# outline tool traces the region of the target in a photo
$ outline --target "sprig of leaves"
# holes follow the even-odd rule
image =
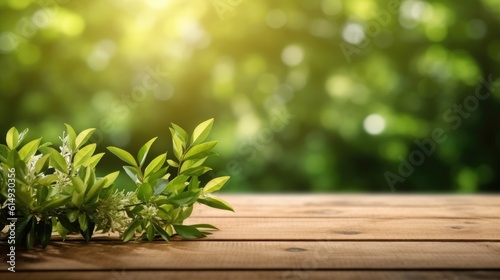
[[[207,158],[212,155],[212,151],[217,141],[203,142],[208,136],[213,125],[213,118],[197,125],[190,138],[186,131],[176,124],[172,124],[170,129],[175,159],[167,159],[167,152],[159,155],[146,164],[146,159],[149,151],[156,138],[152,139],[143,145],[135,158],[131,153],[116,147],[108,147],[108,150],[129,165],[122,167],[137,187],[136,194],[140,203],[126,208],[127,215],[133,219],[123,235],[124,241],[130,241],[138,233],[140,239],[151,240],[160,235],[167,242],[172,234],[176,233],[185,238],[194,238],[203,237],[210,233],[205,229],[217,229],[211,225],[183,225],[184,221],[192,214],[193,205],[197,202],[216,208],[233,211],[232,207],[226,202],[210,194],[218,190],[229,180],[228,176],[216,178],[201,186],[199,177],[213,169],[203,165]],[[168,172],[170,166],[176,169],[175,176]]]
[[[180,126],[173,124],[170,129],[175,159],[167,159],[167,153],[161,153],[147,163],[149,152],[157,137],[153,138],[142,146],[135,157],[130,153],[118,147],[108,147],[109,151],[127,164],[123,167],[126,173],[136,185],[136,189],[132,192],[119,191],[114,183],[119,174],[119,170],[101,177],[96,176],[96,169],[104,153],[95,153],[97,146],[88,142],[95,129],[87,129],[77,134],[71,126],[66,123],[66,130],[61,138],[61,145],[57,151],[50,143],[42,143],[41,138],[33,140],[24,145],[22,143],[28,132],[27,128],[20,133],[16,128],[11,128],[6,134],[6,145],[0,144],[0,228],[8,225],[7,217],[11,216],[8,209],[9,204],[15,203],[16,229],[16,244],[24,244],[31,249],[38,240],[44,249],[48,244],[54,231],[64,238],[71,233],[80,233],[88,242],[95,231],[108,232],[118,231],[125,242],[135,238],[141,240],[152,240],[159,237],[167,241],[176,233],[185,238],[197,238],[205,236],[217,227],[206,224],[184,225],[184,221],[191,215],[195,203],[201,203],[215,208],[233,211],[232,207],[226,202],[213,196],[229,180],[227,176],[213,179],[203,185],[199,177],[212,169],[204,165],[207,158],[212,155],[216,141],[204,142],[213,126],[213,118],[198,125],[190,136]],[[7,182],[11,168],[15,169],[15,199],[9,199]],[[169,167],[173,167],[175,175],[168,173]]]

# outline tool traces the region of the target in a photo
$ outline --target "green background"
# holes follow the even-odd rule
[[[466,1],[284,0],[264,1],[244,0],[188,1],[144,0],[70,1],[0,0],[0,130],[4,135],[10,127],[30,128],[30,138],[41,137],[56,144],[66,122],[79,131],[92,126],[98,130],[93,140],[103,152],[106,146],[115,145],[136,152],[141,145],[154,136],[161,137],[151,152],[158,153],[172,149],[168,127],[172,121],[191,131],[200,122],[213,117],[216,121],[210,138],[220,141],[215,151],[220,155],[210,161],[217,173],[228,173],[233,177],[225,189],[234,192],[286,192],[309,191],[334,192],[497,192],[500,179],[498,175],[500,134],[497,128],[500,112],[500,0]],[[108,153],[100,166],[107,171],[118,170],[121,163]],[[480,80],[492,80],[489,90]]]

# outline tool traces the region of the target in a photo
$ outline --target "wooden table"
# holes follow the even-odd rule
[[[415,195],[411,196],[391,195],[224,195],[223,198],[233,204],[236,213],[214,210],[200,205],[188,223],[212,223],[221,229],[206,238],[195,240],[175,240],[170,243],[161,242],[143,243],[137,242],[123,243],[115,238],[102,236],[88,244],[77,239],[64,242],[53,242],[46,250],[38,249],[28,252],[17,251],[16,273],[6,272],[5,256],[6,244],[1,245],[2,250],[1,279],[112,279],[121,280],[144,279],[370,279],[500,279],[500,195],[455,196],[447,195]]]

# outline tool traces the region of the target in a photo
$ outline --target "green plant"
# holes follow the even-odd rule
[[[199,177],[212,169],[204,165],[207,158],[212,155],[216,141],[204,142],[210,131],[213,124],[213,118],[198,125],[190,136],[179,126],[172,124],[171,132],[175,160],[167,159],[167,153],[159,155],[146,164],[146,160],[151,147],[157,138],[153,138],[141,147],[136,157],[124,150],[116,147],[108,147],[109,151],[128,164],[124,168],[125,172],[134,182],[137,188],[131,192],[120,191],[114,183],[119,174],[118,170],[99,178],[96,174],[96,168],[104,153],[95,154],[97,144],[86,144],[95,129],[88,129],[77,134],[71,126],[66,124],[66,130],[63,134],[59,151],[51,147],[52,143],[41,143],[41,138],[33,140],[21,147],[28,130],[19,133],[16,128],[12,128],[7,132],[6,145],[0,145],[0,219],[2,228],[10,224],[9,218],[17,218],[15,225],[15,242],[32,249],[37,239],[45,249],[54,230],[65,239],[68,233],[80,233],[88,242],[95,232],[119,232],[122,239],[126,242],[138,235],[137,239],[150,241],[159,236],[168,242],[172,235],[177,234],[184,238],[197,238],[207,236],[207,230],[218,228],[208,224],[183,225],[185,219],[189,217],[196,202],[220,209],[234,211],[228,203],[211,195],[221,189],[228,180],[228,176],[214,178],[202,186]],[[175,174],[169,173],[169,167],[174,168]]]

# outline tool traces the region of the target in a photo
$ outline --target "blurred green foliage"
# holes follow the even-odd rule
[[[134,151],[154,135],[170,145],[168,127],[171,121],[188,128],[213,116],[216,120],[211,138],[219,140],[217,159],[212,159],[215,169],[233,176],[226,190],[238,192],[259,191],[398,191],[455,192],[498,191],[500,132],[496,127],[500,116],[500,68],[500,1],[336,0],[277,0],[273,1],[219,0],[182,1],[178,0],[118,0],[96,1],[56,0],[0,0],[0,129],[5,132],[11,127],[30,128],[32,137],[43,136],[44,140],[56,142],[65,121],[79,130],[96,126],[99,146],[115,145]],[[117,170],[120,165],[113,156],[103,158],[110,170]],[[481,86],[481,78],[494,81],[489,90],[484,86],[478,90],[483,99],[476,96],[476,89]],[[427,141],[437,128],[443,133],[440,143]],[[164,145],[152,146],[160,153]],[[428,144],[420,148],[415,141]]]

